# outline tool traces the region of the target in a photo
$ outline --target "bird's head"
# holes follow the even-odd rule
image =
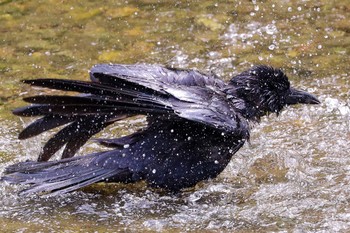
[[[290,86],[287,76],[279,69],[277,69],[267,66],[255,66],[249,70],[245,71],[231,79],[230,84],[233,88],[236,96],[244,101],[247,112],[243,113],[249,118],[259,120],[260,117],[269,113],[274,113],[278,114],[285,105],[292,105],[300,103],[305,104],[316,104],[320,103],[316,97],[304,91],[298,90]]]

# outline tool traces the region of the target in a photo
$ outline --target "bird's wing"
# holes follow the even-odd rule
[[[237,133],[237,131],[245,128],[246,121],[240,117],[235,107],[226,99],[226,94],[221,91],[226,84],[224,82],[213,75],[207,75],[195,70],[175,69],[156,65],[140,64],[130,65],[108,64],[101,64],[93,67],[90,72],[91,81],[109,85],[126,86],[135,85],[134,90],[138,90],[139,86],[144,87],[143,91],[151,90],[152,96],[140,96],[136,101],[147,101],[156,104],[162,104],[173,110],[176,115],[189,120],[196,121],[209,126],[233,133]],[[163,95],[167,98],[156,98],[157,94]]]
[[[28,80],[24,83],[48,88],[82,93],[81,95],[75,96],[42,95],[24,98],[24,100],[33,104],[28,106],[14,110],[14,114],[22,116],[43,116],[31,124],[20,133],[19,138],[24,139],[37,135],[45,131],[59,126],[66,125],[47,142],[38,160],[47,160],[64,145],[63,158],[72,157],[75,153],[90,137],[116,121],[135,115],[143,114],[175,119],[177,117],[189,120],[233,134],[247,136],[249,131],[247,122],[237,111],[221,90],[224,85],[222,81],[211,76],[207,76],[196,71],[170,69],[159,66],[149,65],[99,65],[92,68],[90,74],[92,82],[55,79],[44,79]]]
[[[164,93],[162,89],[164,86],[177,84],[183,86],[201,86],[199,87],[212,86],[223,87],[225,83],[212,74],[205,74],[195,70],[189,69],[179,69],[166,67],[158,65],[142,64],[123,65],[121,64],[98,64],[93,67],[90,72],[90,79],[94,82],[109,84],[113,85],[120,84],[123,80],[143,86],[159,92]]]

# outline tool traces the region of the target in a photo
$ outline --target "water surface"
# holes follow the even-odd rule
[[[175,1],[142,0],[138,1],[5,1],[0,1],[0,119],[0,172],[9,164],[27,159],[35,159],[50,133],[30,140],[20,141],[16,139],[18,133],[30,120],[12,116],[10,110],[24,104],[21,98],[40,91],[21,84],[19,80],[40,77],[63,78],[87,80],[89,68],[94,64],[106,62],[119,63],[133,63],[138,62],[155,63],[183,68],[195,68],[216,73],[225,80],[255,64],[265,64],[283,68],[288,75],[293,85],[317,95],[322,103],[318,106],[301,106],[289,107],[278,117],[272,115],[263,119],[252,131],[251,143],[246,145],[235,155],[227,168],[218,178],[201,183],[194,188],[175,196],[149,189],[144,184],[130,185],[108,185],[100,184],[56,198],[20,198],[15,193],[22,188],[0,183],[0,222],[4,231],[27,232],[39,231],[44,232],[70,232],[161,231],[174,232],[185,231],[210,232],[214,231],[245,232],[249,231],[300,232],[345,232],[350,230],[350,211],[349,206],[350,182],[350,102],[349,98],[350,8],[347,0],[331,1]],[[127,121],[104,132],[104,136],[122,135],[144,124],[143,118]],[[78,154],[104,149],[94,144],[88,144]]]

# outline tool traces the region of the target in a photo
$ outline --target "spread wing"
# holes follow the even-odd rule
[[[121,80],[132,83],[123,85],[130,86],[135,85],[135,90],[143,91],[138,85],[142,87],[144,92],[149,92],[144,96],[140,92],[138,98],[134,101],[139,102],[143,101],[163,105],[167,108],[171,108],[175,114],[181,117],[230,132],[235,132],[239,126],[236,118],[237,112],[233,105],[226,98],[226,94],[221,91],[226,85],[223,81],[214,76],[204,74],[194,70],[186,70],[165,68],[161,66],[140,64],[136,65],[101,64],[92,68],[90,75],[92,81],[112,86],[121,84]]]
[[[27,80],[23,82],[36,86],[81,93],[77,96],[65,96],[43,95],[28,97],[23,99],[33,105],[14,110],[14,114],[22,116],[42,116],[23,130],[19,137],[22,139],[31,137],[53,128],[63,125],[67,125],[53,136],[45,145],[38,160],[48,160],[58,150],[64,146],[63,158],[72,157],[79,148],[93,135],[100,131],[108,125],[131,116],[141,114],[154,117],[172,119],[181,118],[203,124],[203,126],[212,127],[227,133],[248,137],[249,132],[247,122],[237,111],[232,102],[227,100],[226,95],[222,90],[226,84],[215,76],[203,74],[197,71],[173,69],[154,65],[116,65],[102,64],[93,67],[90,72],[91,82],[55,79],[45,79]]]

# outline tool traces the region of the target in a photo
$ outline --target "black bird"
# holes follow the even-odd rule
[[[269,113],[279,113],[284,106],[301,103],[308,104],[319,104],[318,99],[309,93],[291,88],[287,77],[281,70],[266,66],[256,66],[234,77],[227,83],[212,74],[205,74],[198,71],[169,68],[155,65],[138,64],[134,65],[101,64],[93,67],[90,73],[91,82],[57,79],[45,79],[25,80],[24,83],[40,87],[82,93],[78,95],[41,95],[23,98],[32,105],[13,110],[14,115],[29,117],[41,117],[32,123],[19,134],[20,139],[29,138],[56,127],[63,126],[45,145],[37,161],[21,162],[7,167],[1,180],[13,183],[31,185],[22,194],[44,193],[59,194],[69,192],[97,182],[118,182],[129,183],[145,180],[150,186],[174,191],[193,186],[200,181],[215,177],[222,172],[238,149],[249,139],[250,122],[259,122],[261,117]],[[113,149],[84,156],[73,156],[80,147],[84,145],[89,138],[109,125],[136,115],[145,115],[148,123],[146,127],[126,136],[114,139],[97,139],[100,143]],[[63,146],[62,160],[48,161]]]

